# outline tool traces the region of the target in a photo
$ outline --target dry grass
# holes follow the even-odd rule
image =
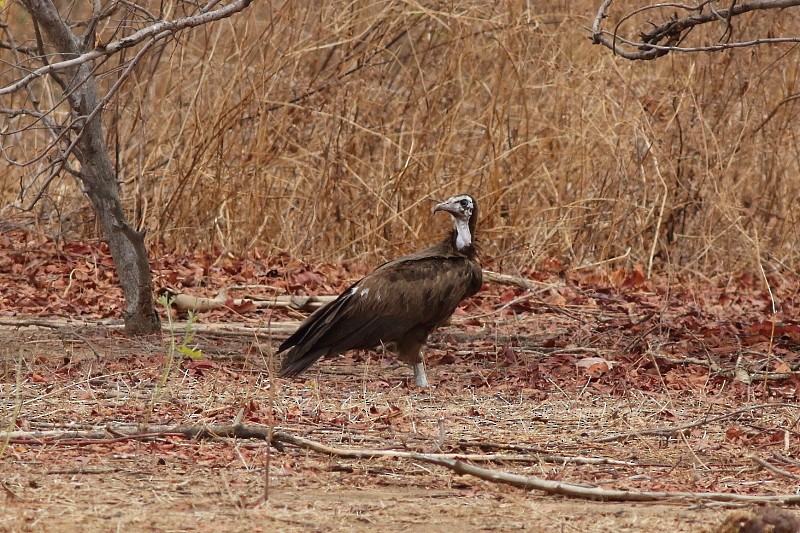
[[[312,260],[373,262],[412,248],[441,230],[430,220],[428,198],[469,190],[481,200],[484,250],[510,272],[556,256],[573,267],[622,256],[621,263],[708,272],[754,268],[758,264],[797,266],[800,165],[797,129],[800,100],[785,100],[796,92],[800,67],[796,45],[761,47],[714,55],[674,55],[655,62],[631,64],[590,43],[588,30],[598,2],[580,0],[573,2],[468,2],[419,4],[407,1],[254,3],[245,14],[182,36],[143,62],[105,115],[132,219],[149,232],[150,239],[180,250],[195,248],[272,255],[282,252]],[[53,184],[34,221],[47,233],[92,231],[91,214],[71,177]],[[752,37],[796,29],[799,14],[788,10],[776,15],[755,14],[738,22],[737,37]],[[29,156],[43,141],[32,134],[6,145],[16,157]],[[12,201],[22,177],[18,169],[4,169],[3,199]],[[115,81],[115,65],[101,66],[103,84]],[[719,38],[714,28],[691,35],[697,42]],[[633,2],[614,4],[616,18]],[[111,25],[100,30],[101,39],[111,39]]]

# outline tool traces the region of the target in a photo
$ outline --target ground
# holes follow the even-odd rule
[[[241,302],[203,314],[188,326],[185,315],[172,314],[178,323],[166,321],[163,335],[126,338],[117,322],[119,297],[103,247],[66,247],[54,261],[52,251],[28,244],[0,252],[0,396],[3,414],[0,447],[0,531],[469,531],[473,530],[711,532],[749,497],[782,506],[794,502],[800,468],[797,354],[800,343],[798,280],[789,274],[691,279],[663,276],[646,279],[639,268],[581,275],[556,269],[522,273],[533,288],[488,281],[479,295],[459,309],[451,324],[434,333],[426,353],[430,390],[414,387],[411,372],[384,350],[355,352],[318,362],[304,377],[290,380],[274,378],[276,345],[308,311],[254,307]],[[205,296],[262,276],[271,285],[260,292],[334,294],[363,272],[332,266],[212,261],[192,258],[154,266],[158,284]],[[455,457],[489,471],[606,490],[600,502],[488,481],[429,463],[426,457]],[[278,442],[270,448],[263,438],[186,437],[185,428],[233,426],[297,436],[336,449],[327,451]],[[649,502],[619,502],[613,491],[661,492]],[[375,457],[371,450],[421,453],[414,457]],[[347,458],[346,451],[361,451],[374,457]]]
[[[342,459],[288,446],[269,454],[263,441],[242,439],[194,440],[167,434],[138,439],[106,435],[105,443],[78,436],[58,441],[24,436],[54,429],[83,430],[124,423],[174,426],[229,423],[239,416],[243,424],[268,425],[331,445],[350,448],[411,450],[425,453],[506,454],[510,459],[476,463],[490,468],[610,488],[763,494],[793,494],[796,480],[763,469],[750,458],[794,456],[796,435],[786,450],[782,438],[758,438],[795,424],[798,411],[790,404],[766,407],[682,432],[601,442],[603,438],[637,429],[679,425],[741,408],[700,396],[636,390],[617,396],[566,381],[549,388],[474,385],[496,369],[496,363],[473,357],[430,366],[431,391],[410,386],[410,371],[378,353],[324,362],[304,380],[276,380],[272,391],[265,360],[249,338],[200,338],[207,351],[202,364],[188,360],[167,372],[168,337],[131,340],[101,327],[79,329],[72,335],[27,327],[2,329],[4,426],[13,421],[21,433],[7,444],[1,469],[6,504],[0,520],[0,530],[11,531],[285,531],[387,530],[394,531],[514,530],[545,531],[699,531],[720,523],[730,508],[689,500],[648,503],[602,503],[542,494],[457,475],[444,468],[396,458]],[[621,464],[588,465],[552,462],[552,454],[570,458],[608,458]],[[781,465],[789,477],[800,470],[795,463]],[[447,341],[449,327],[433,341]],[[546,361],[540,362],[541,374],[548,374]],[[265,468],[269,459],[268,498]]]

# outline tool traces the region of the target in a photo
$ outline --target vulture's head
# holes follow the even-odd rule
[[[438,204],[434,207],[433,212],[444,211],[450,214],[453,220],[456,236],[456,248],[461,251],[472,246],[476,225],[478,208],[474,198],[466,194],[462,194],[450,198]]]

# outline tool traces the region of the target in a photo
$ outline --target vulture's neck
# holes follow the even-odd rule
[[[471,230],[467,222],[460,219],[454,219],[455,246],[458,251],[463,253],[468,248],[472,247],[473,238]]]
[[[476,256],[476,248],[474,240],[474,228],[472,224],[462,220],[454,218],[454,228],[448,238],[451,244],[456,251],[470,258]]]

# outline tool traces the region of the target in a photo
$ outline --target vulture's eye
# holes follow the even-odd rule
[[[468,207],[468,201],[467,199],[463,199],[459,202],[461,207],[465,209]]]

